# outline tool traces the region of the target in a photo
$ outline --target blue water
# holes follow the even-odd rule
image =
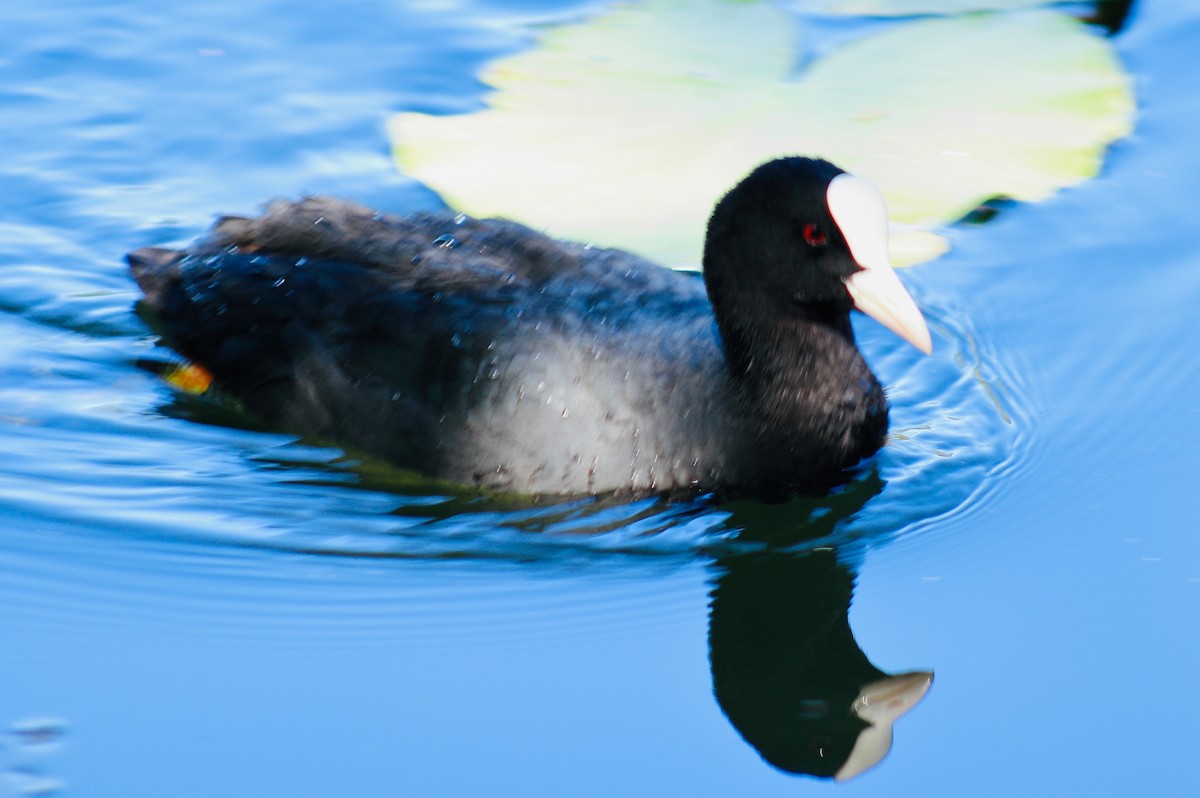
[[[186,243],[222,212],[250,212],[269,196],[329,192],[399,212],[439,206],[439,198],[393,168],[382,128],[394,110],[465,111],[481,106],[480,66],[530,43],[530,24],[569,18],[592,4],[557,2],[344,3],[310,8],[275,2],[157,4],[132,1],[0,10],[0,549],[0,795],[188,796],[574,794],[1194,795],[1200,735],[1200,501],[1194,488],[1200,465],[1200,249],[1194,199],[1200,109],[1190,85],[1200,41],[1200,7],[1145,3],[1113,43],[1134,80],[1139,103],[1136,134],[1114,147],[1102,176],[1039,205],[1010,207],[989,224],[953,229],[953,253],[904,274],[935,331],[935,356],[926,360],[865,321],[860,341],[894,401],[892,443],[843,493],[779,505],[578,502],[530,509],[446,494],[375,464],[265,428],[208,400],[179,397],[140,364],[167,357],[131,309],[137,295],[120,256],[137,245]],[[847,606],[856,644],[881,671],[936,670],[930,694],[897,724],[894,748],[880,766],[843,785],[785,774],[766,763],[730,720],[729,694],[715,688],[710,660],[750,669],[779,655],[773,640],[809,639],[815,615]],[[728,636],[724,619],[740,607],[756,608],[737,628],[764,629],[761,651]]]

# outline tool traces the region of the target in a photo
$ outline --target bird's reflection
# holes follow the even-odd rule
[[[712,564],[715,577],[711,596],[709,642],[714,691],[719,705],[738,732],[768,763],[784,771],[845,780],[880,762],[891,747],[893,721],[926,694],[934,675],[924,670],[890,676],[873,665],[855,640],[847,618],[856,576],[839,558],[834,531],[883,487],[874,474],[834,496],[818,501],[771,506],[748,502],[733,507],[729,523],[737,527],[749,550],[721,556]]]

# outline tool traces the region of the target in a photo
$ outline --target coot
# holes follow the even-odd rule
[[[932,345],[924,320],[887,261],[887,209],[871,185],[822,160],[789,156],[760,165],[718,202],[707,226],[702,281],[620,250],[557,241],[514,222],[444,212],[394,216],[330,198],[272,202],[258,218],[227,217],[185,252],[145,247],[127,256],[152,322],[172,347],[209,372],[219,388],[274,425],[381,456],[405,468],[483,490],[537,495],[674,493],[702,489],[777,495],[824,485],[884,444],[887,422],[885,394],[856,347],[848,311],[857,306],[927,353]]]

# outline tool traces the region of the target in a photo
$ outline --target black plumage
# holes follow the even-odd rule
[[[429,475],[488,490],[530,494],[645,493],[711,489],[778,494],[822,484],[880,447],[885,439],[887,408],[882,389],[856,348],[848,314],[854,303],[844,281],[861,271],[825,199],[841,170],[823,161],[788,157],[761,166],[720,201],[710,221],[704,256],[705,283],[622,251],[557,241],[514,222],[441,213],[393,216],[329,198],[272,202],[261,217],[221,219],[208,237],[182,252],[145,247],[128,257],[155,323],[169,344],[214,375],[217,385],[274,425],[339,441]]]

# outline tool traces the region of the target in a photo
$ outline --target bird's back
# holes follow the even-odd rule
[[[725,417],[729,390],[717,334],[702,283],[619,251],[563,244],[511,222],[430,213],[404,218],[378,214],[348,203],[314,197],[301,203],[275,202],[259,219],[227,218],[218,223],[211,237],[186,254],[150,249],[131,254],[134,272],[166,337],[186,356],[207,368],[224,388],[269,421],[336,439],[426,473],[477,487],[523,493],[650,492],[718,482],[729,458]]]

